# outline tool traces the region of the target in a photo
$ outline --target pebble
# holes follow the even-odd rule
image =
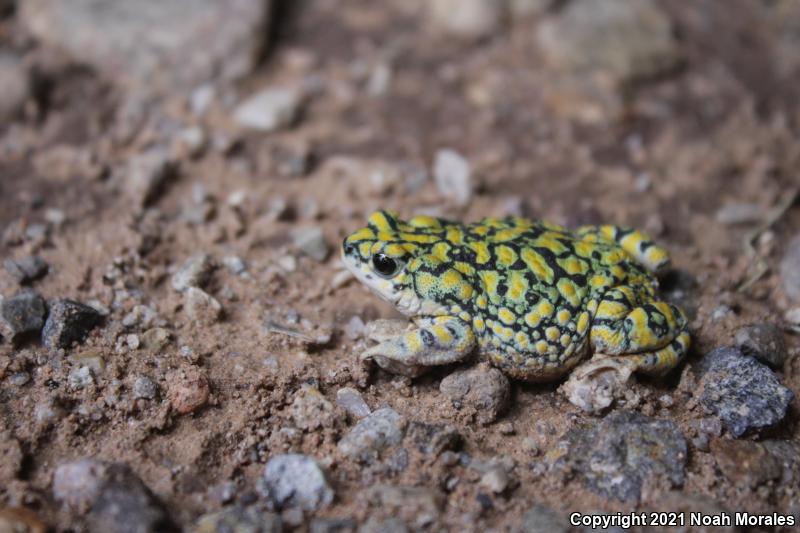
[[[485,425],[492,423],[506,410],[509,404],[511,395],[510,384],[506,376],[499,370],[484,363],[475,367],[454,372],[443,379],[440,385],[440,392],[461,409],[467,408],[473,410],[477,420],[480,424]]]
[[[742,441],[722,439],[715,439],[711,444],[710,448],[718,467],[726,478],[737,487],[746,487],[753,489],[774,480],[779,480],[783,474],[783,463],[769,451],[764,444],[750,441]],[[800,451],[795,443],[795,452]]]
[[[213,324],[221,319],[223,312],[222,306],[218,300],[201,289],[194,287],[189,287],[185,293],[185,307],[187,316],[196,323],[207,325]]]
[[[684,481],[684,470],[687,457],[687,443],[679,428],[671,421],[654,419],[633,411],[619,410],[613,412],[587,429],[577,429],[569,431],[566,436],[568,451],[562,458],[576,471],[591,490],[603,496],[624,501],[639,501],[644,487],[649,487],[654,482],[680,488]]]
[[[68,376],[68,382],[70,387],[74,389],[82,389],[91,385],[94,383],[94,379],[91,370],[88,366],[80,366],[72,369]]]
[[[8,382],[15,386],[20,387],[24,386],[31,381],[31,377],[29,373],[22,371],[24,372],[14,372],[8,376]]]
[[[792,391],[781,384],[778,378],[768,367],[745,355],[735,347],[721,347],[704,356],[697,366],[697,371],[701,376],[697,392],[700,404],[706,413],[717,417],[725,428],[733,437],[738,438],[746,433],[775,425],[783,419],[794,397]]]
[[[329,254],[330,250],[322,229],[318,227],[311,227],[307,228],[300,228],[292,231],[291,235],[294,246],[306,255],[320,262],[325,261]]]
[[[32,511],[26,508],[20,507],[9,507],[5,508],[0,508],[0,532],[5,533],[46,533],[49,529],[45,523]],[[2,81],[1,74],[0,75],[0,82]]]
[[[191,413],[199,409],[207,403],[210,395],[210,387],[208,379],[203,371],[193,366],[188,366],[170,372],[167,377],[168,387],[168,397],[172,406],[178,413],[183,414]]]
[[[264,132],[270,132],[291,126],[298,118],[303,98],[300,90],[293,87],[284,87],[280,88],[268,88],[251,96],[238,105],[234,111],[233,119],[241,126]]]
[[[336,418],[334,411],[334,407],[316,387],[307,385],[302,387],[295,393],[294,398],[289,410],[296,427],[303,430],[312,431],[325,427],[333,427]]]
[[[737,203],[723,206],[718,209],[715,215],[716,221],[725,225],[734,225],[755,224],[761,222],[765,216],[764,210],[759,205],[748,203]]]
[[[59,465],[53,474],[53,492],[56,499],[64,501],[73,508],[82,512],[89,511],[88,518],[89,531],[154,533],[174,527],[164,507],[147,487],[130,469],[127,465],[120,463],[110,463],[89,458]]]
[[[495,0],[429,0],[428,5],[428,15],[433,28],[448,35],[465,39],[476,39],[493,36],[501,29],[503,20],[505,3]]]
[[[782,368],[788,356],[788,352],[781,329],[773,323],[757,323],[740,328],[735,335],[736,346],[743,354],[754,357],[774,368]]]
[[[155,327],[147,330],[140,336],[141,346],[144,350],[152,352],[159,352],[167,346],[170,340],[171,334],[166,328]]]
[[[537,37],[539,45],[546,59],[555,67],[569,71],[581,71],[599,69],[606,71],[616,79],[625,82],[655,76],[673,68],[680,59],[678,43],[674,35],[670,19],[653,0],[574,0],[566,5],[558,14],[545,20],[539,25]]]
[[[229,272],[234,275],[241,275],[247,271],[247,265],[241,257],[237,256],[228,256],[223,258],[222,262]]]
[[[505,491],[508,487],[510,483],[510,479],[506,469],[501,466],[497,466],[490,469],[483,474],[479,482],[480,486],[493,493],[499,494]]]
[[[793,237],[788,244],[779,268],[783,290],[788,298],[794,302],[800,302],[800,234]]]
[[[22,60],[15,55],[0,50],[0,85],[3,89],[0,93],[0,117],[4,122],[12,119],[19,114],[28,95],[29,91],[28,75]]]
[[[72,343],[82,343],[92,329],[101,324],[103,317],[97,310],[89,306],[67,299],[59,299],[50,303],[50,309],[49,314],[42,330],[42,341],[46,347],[52,349],[69,348]]]
[[[39,256],[32,255],[23,257],[19,259],[6,259],[3,263],[5,270],[21,285],[27,284],[45,276],[49,269],[49,265]]]
[[[359,419],[369,415],[371,410],[360,393],[355,389],[349,387],[345,387],[338,390],[337,393],[336,403],[354,417]]]
[[[400,444],[405,434],[406,423],[403,417],[393,409],[386,407],[377,410],[359,421],[337,444],[338,450],[343,454],[358,461],[368,463],[375,461],[381,452],[386,448]]]
[[[449,425],[439,424],[435,424],[424,422],[414,421],[409,424],[407,432],[407,439],[422,453],[430,456],[437,457],[445,451],[454,449],[461,443],[461,436],[455,427]]]
[[[123,317],[122,325],[128,328],[140,327],[145,328],[149,328],[155,323],[158,318],[157,312],[152,308],[148,306],[140,304],[136,304],[130,312]]]
[[[439,193],[445,198],[460,206],[466,206],[472,198],[473,193],[472,172],[470,165],[467,160],[456,151],[449,149],[440,149],[436,154],[434,162],[433,175]]]
[[[541,504],[535,503],[525,513],[522,518],[522,522],[521,533],[567,533],[571,530],[570,525],[566,519],[556,512],[549,508]]]
[[[0,299],[0,335],[8,340],[13,342],[27,334],[37,334],[43,329],[47,310],[45,300],[35,291],[27,290],[7,299]]]
[[[177,166],[165,149],[155,147],[132,156],[128,161],[125,171],[125,187],[127,192],[137,203],[141,207],[147,207],[157,200],[169,182],[177,176]]]
[[[312,512],[330,505],[334,498],[334,491],[327,479],[325,471],[314,458],[300,454],[284,454],[271,457],[264,468],[263,480],[269,492],[270,497],[278,509],[298,507],[302,510]]]
[[[225,532],[238,533],[282,533],[283,527],[280,516],[274,513],[264,511],[255,506],[244,507],[238,505],[226,508],[218,512],[206,514],[199,518],[191,531],[195,533],[221,533]]]
[[[411,530],[415,531],[422,530],[439,530],[444,528],[434,528],[430,526],[439,519],[446,500],[443,493],[438,490],[426,487],[398,486],[382,484],[376,484],[365,490],[362,497],[366,499],[372,507],[379,509],[387,515],[400,520],[409,525]]]
[[[208,138],[204,129],[198,126],[192,126],[179,131],[175,139],[175,151],[179,154],[185,154],[191,158],[196,158],[202,155],[206,148],[208,143]]]
[[[171,279],[171,284],[174,290],[181,292],[185,292],[191,287],[203,288],[208,281],[214,268],[214,263],[212,258],[209,254],[203,253],[199,253],[187,259],[183,264],[173,275]]]
[[[158,391],[158,387],[148,376],[140,376],[136,378],[133,387],[133,395],[135,399],[145,399],[152,400],[156,398]]]

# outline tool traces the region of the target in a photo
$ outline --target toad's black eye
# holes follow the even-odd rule
[[[383,253],[379,253],[372,257],[372,261],[374,269],[378,274],[384,277],[391,277],[398,271],[399,265],[397,261]]]

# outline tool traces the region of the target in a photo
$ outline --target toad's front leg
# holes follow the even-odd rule
[[[416,327],[396,336],[385,339],[363,353],[360,358],[375,360],[379,365],[387,370],[407,375],[418,375],[427,367],[446,364],[460,361],[472,353],[476,345],[476,338],[469,324],[456,317],[443,316],[419,318],[415,323]]]

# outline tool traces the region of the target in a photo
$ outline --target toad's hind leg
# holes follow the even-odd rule
[[[687,320],[682,311],[673,305],[662,301],[651,301],[649,293],[640,293],[629,287],[618,287],[607,292],[598,306],[590,332],[590,341],[596,352],[611,356],[622,356],[633,361],[637,371],[657,375],[665,374],[679,363],[687,353],[690,343]]]
[[[578,229],[577,233],[585,240],[595,241],[604,240],[616,243],[632,257],[649,271],[655,273],[661,273],[668,269],[670,264],[670,259],[667,251],[654,243],[647,235],[634,229],[610,225],[603,225],[599,226],[584,226]]]

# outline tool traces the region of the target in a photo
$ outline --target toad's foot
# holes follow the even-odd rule
[[[612,357],[602,354],[595,354],[592,359],[576,368],[572,373],[570,377],[561,387],[562,392],[572,404],[589,413],[597,413],[605,409],[615,400],[623,396],[623,391],[636,367],[636,362],[630,358],[620,357]]]
[[[430,367],[459,361],[471,353],[476,345],[476,339],[469,325],[459,318],[444,316],[440,317],[427,317],[417,321],[417,328],[400,332],[395,329],[397,325],[393,320],[391,324],[383,323],[368,329],[368,335],[371,339],[379,341],[377,345],[365,351],[361,356],[361,360],[373,360],[380,366],[390,372],[413,377],[420,375]]]

